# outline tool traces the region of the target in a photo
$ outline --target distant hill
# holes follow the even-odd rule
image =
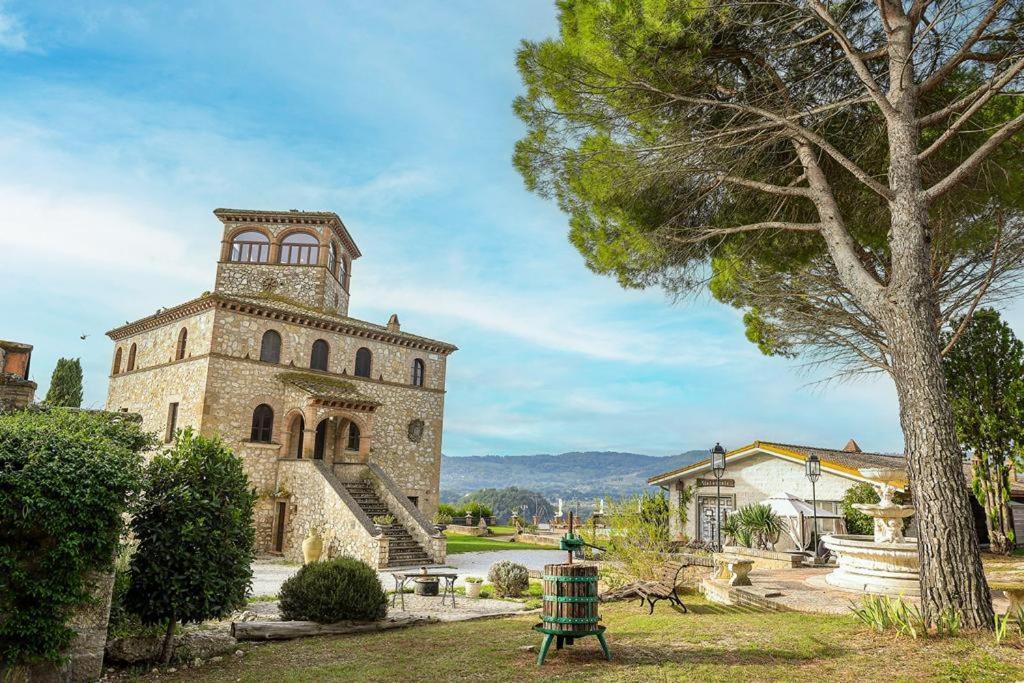
[[[442,456],[441,477],[441,499],[452,503],[469,492],[487,488],[502,488],[512,486],[534,490],[553,501],[560,497],[566,500],[576,498],[587,500],[602,496],[613,499],[649,490],[646,481],[650,476],[691,464],[707,456],[707,451],[697,450],[671,456],[662,457],[620,452],[571,452],[554,455],[546,454],[519,456],[504,456],[496,455],[457,457]]]

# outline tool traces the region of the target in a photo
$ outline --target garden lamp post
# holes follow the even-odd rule
[[[813,538],[814,546],[814,555],[816,559],[818,555],[818,528],[817,517],[816,494],[816,483],[821,474],[821,465],[820,460],[817,455],[811,454],[806,461],[805,466],[806,477],[810,480],[812,487]]]
[[[715,447],[710,451],[711,455],[711,467],[716,480],[716,547],[720,552],[722,548],[721,539],[721,498],[720,493],[721,481],[725,468],[725,450],[717,441]]]

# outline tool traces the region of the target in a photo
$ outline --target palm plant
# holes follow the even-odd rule
[[[749,539],[753,546],[759,549],[766,550],[773,548],[784,528],[784,523],[769,505],[758,503],[746,505],[730,517],[735,519],[741,531],[749,535]]]

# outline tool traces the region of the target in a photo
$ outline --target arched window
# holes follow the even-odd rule
[[[134,342],[130,347],[126,367],[126,371],[132,371],[135,369],[137,350],[137,346]]]
[[[117,346],[115,353],[113,365],[112,370],[112,374],[115,375],[119,374],[121,372],[122,352],[122,348]]]
[[[360,431],[358,425],[352,422],[349,425],[346,449],[352,451],[359,451],[360,445]]]
[[[361,347],[356,353],[355,362],[355,376],[370,378],[371,375],[372,363],[372,355],[369,349],[365,347]]]
[[[270,443],[272,439],[273,419],[273,410],[268,404],[260,404],[253,412],[251,435],[250,440],[256,442]]]
[[[260,353],[260,360],[264,362],[275,363],[280,363],[281,343],[281,336],[276,330],[269,330],[264,333],[262,339]]]
[[[311,369],[327,371],[328,367],[329,345],[324,339],[318,339],[313,343],[312,348],[310,364]]]
[[[425,369],[425,362],[421,359],[417,358],[413,360],[412,373],[412,382],[413,386],[421,387],[424,385]]]
[[[238,234],[232,240],[229,260],[233,262],[266,263],[269,259],[269,240],[263,233],[256,231],[246,231]]]
[[[282,241],[279,262],[285,264],[315,265],[318,261],[319,255],[319,242],[316,237],[308,233],[300,232],[290,234]]]
[[[315,432],[314,453],[314,459],[323,460],[326,448],[326,440],[328,420],[324,418],[318,425]]]
[[[342,285],[343,289],[347,292],[349,291],[350,263],[346,256],[342,256],[340,263],[339,281]]]
[[[338,274],[336,270],[338,262],[338,251],[336,243],[332,242],[330,243],[328,255],[328,269],[336,278]]]
[[[292,431],[292,438],[294,446],[294,454],[296,458],[302,458],[304,442],[304,430],[305,432],[304,418],[302,415],[298,415],[293,422]]]
[[[180,360],[184,359],[186,354],[187,340],[188,335],[187,328],[182,328],[179,333],[176,346],[175,359]]]

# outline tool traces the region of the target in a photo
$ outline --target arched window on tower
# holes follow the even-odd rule
[[[233,262],[254,263],[268,263],[270,242],[266,235],[257,231],[245,231],[236,235],[232,240],[229,260]]]
[[[126,368],[126,371],[132,371],[135,369],[137,350],[137,345],[133,342],[129,350]]]
[[[182,328],[179,333],[176,346],[175,356],[175,360],[181,360],[185,358],[187,346],[187,339],[188,335],[187,328]]]
[[[358,425],[351,421],[349,425],[348,436],[346,445],[346,449],[350,451],[359,451],[360,443],[360,431]]]
[[[282,241],[279,262],[283,264],[306,265],[314,265],[318,263],[319,255],[319,241],[315,236],[304,232],[291,233]]]
[[[328,257],[328,269],[336,278],[338,274],[336,270],[338,263],[338,249],[336,243],[331,242],[329,246]]]
[[[327,342],[322,339],[318,339],[313,343],[312,348],[310,364],[311,369],[327,371],[328,367],[329,347]]]
[[[270,443],[272,439],[273,417],[273,410],[268,404],[260,404],[254,411],[252,420],[252,424],[250,440],[254,442]]]
[[[114,360],[112,368],[112,375],[116,375],[121,372],[122,354],[122,348],[117,346],[115,353]]]
[[[260,353],[260,361],[271,363],[279,363],[281,351],[281,336],[276,330],[269,330],[264,333],[262,339]]]
[[[425,370],[425,364],[423,360],[419,358],[413,360],[412,373],[412,385],[415,386],[420,387],[424,386]]]
[[[372,364],[372,355],[369,349],[365,347],[362,347],[356,351],[355,362],[355,369],[354,373],[356,376],[368,378],[371,376]]]
[[[350,273],[351,265],[349,259],[343,255],[340,262],[340,271],[338,279],[345,291],[348,292],[349,288]]]

